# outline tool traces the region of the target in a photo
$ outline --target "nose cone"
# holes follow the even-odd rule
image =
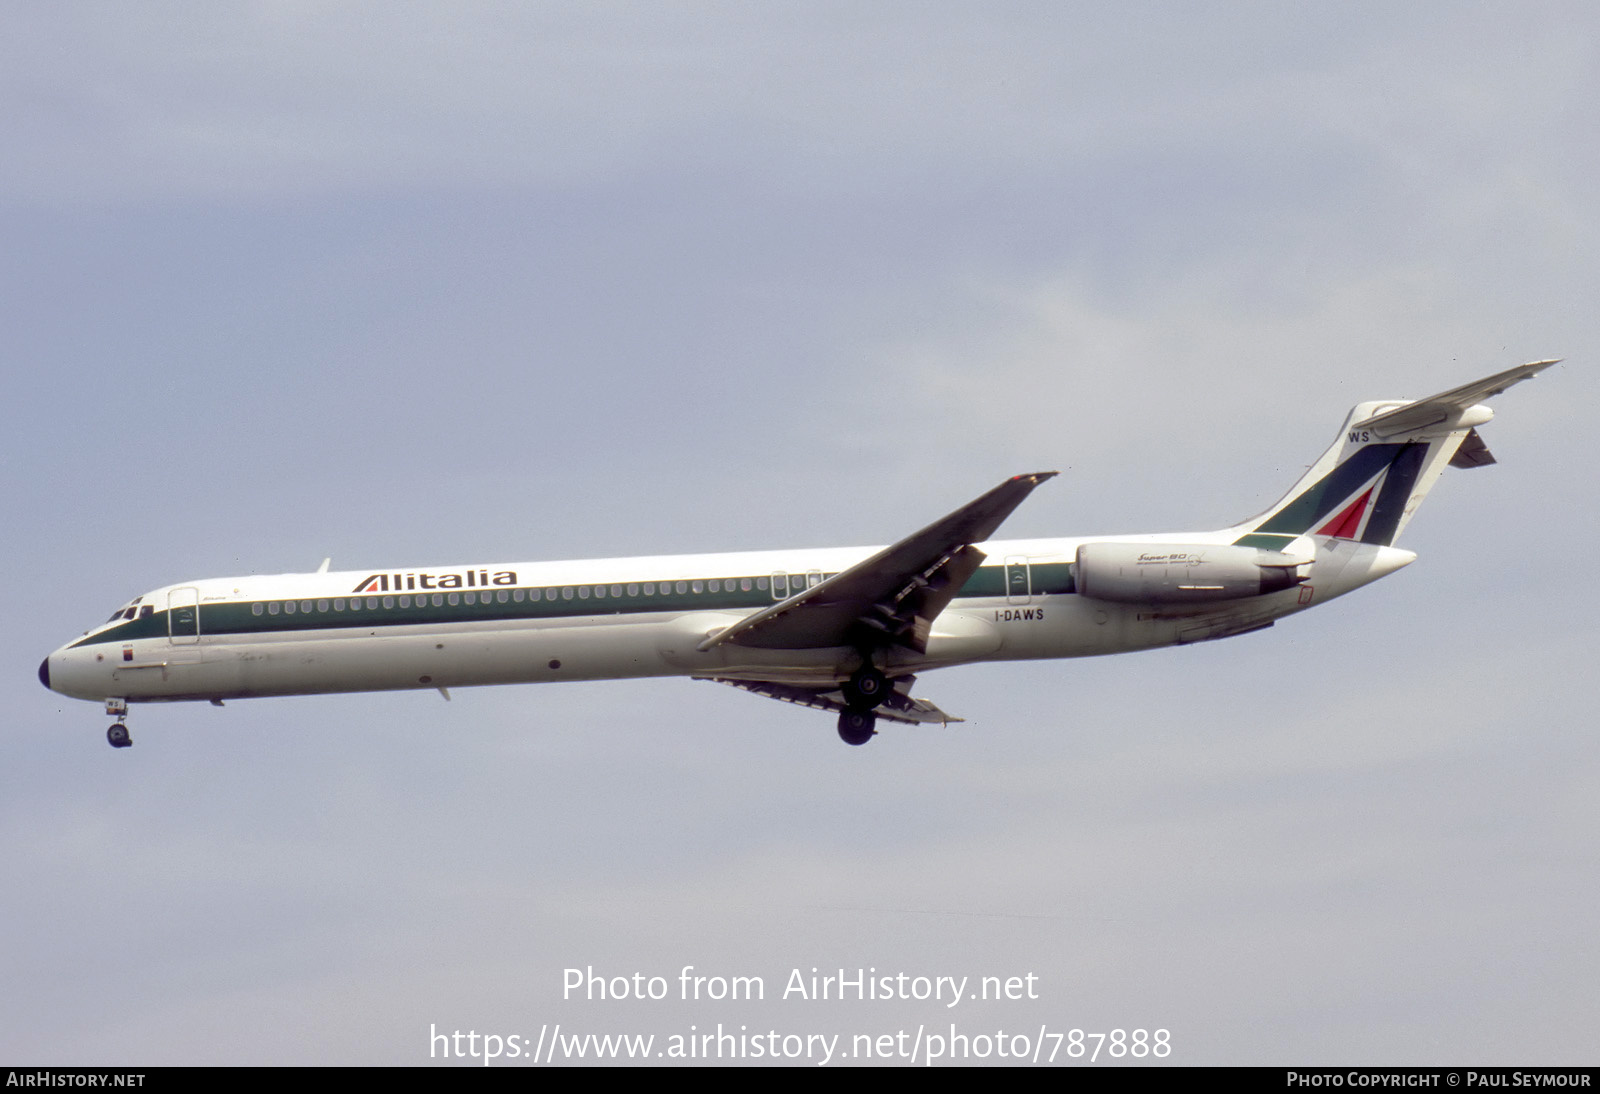
[[[51,687],[49,667],[49,659],[48,657],[41,662],[39,670],[39,677],[41,682],[47,689]]]

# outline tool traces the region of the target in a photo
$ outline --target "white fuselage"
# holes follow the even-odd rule
[[[698,676],[815,686],[843,680],[861,661],[850,647],[765,649],[727,643],[700,650],[707,637],[872,555],[874,548],[806,550],[258,576],[202,580],[155,589],[120,610],[112,619],[48,656],[39,674],[51,689],[83,700],[167,701],[661,676]],[[1316,554],[1307,581],[1281,592],[1196,605],[1140,605],[1096,600],[1074,592],[1072,566],[1081,538],[980,543],[987,560],[933,624],[924,652],[894,648],[880,665],[894,676],[968,662],[1098,655],[1178,644],[1242,633],[1364,585],[1413,560],[1407,550],[1314,536]],[[1119,538],[1118,542],[1228,543],[1231,532]]]

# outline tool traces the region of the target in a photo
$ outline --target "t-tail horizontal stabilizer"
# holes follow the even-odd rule
[[[1494,413],[1481,402],[1557,364],[1558,360],[1544,360],[1518,366],[1423,399],[1375,401],[1358,404],[1348,416],[1337,440],[1278,504],[1260,516],[1237,527],[1236,545],[1281,550],[1300,536],[1324,536],[1382,546],[1393,545],[1446,466],[1477,468],[1496,462],[1475,428],[1491,420]]]
[[[1447,425],[1457,421],[1467,410],[1488,398],[1502,393],[1512,385],[1531,378],[1561,360],[1550,359],[1517,366],[1494,375],[1369,417],[1352,425],[1354,430],[1369,430],[1385,439],[1405,434],[1416,434],[1436,425]]]

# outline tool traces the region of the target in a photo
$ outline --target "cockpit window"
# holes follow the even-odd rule
[[[153,605],[144,605],[141,610],[140,603],[144,597],[141,596],[133,599],[130,603],[119,608],[113,612],[102,626],[120,621],[131,621],[139,617],[141,613],[146,616],[153,614],[154,610]]]

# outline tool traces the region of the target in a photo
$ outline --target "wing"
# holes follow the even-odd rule
[[[695,679],[710,680],[778,700],[838,713],[849,711],[839,688],[810,688],[768,681],[745,680],[722,677],[696,677]],[[911,697],[908,690],[916,677],[908,676],[896,679],[892,693],[874,712],[877,718],[904,724],[948,724],[965,720],[947,714],[931,702]]]
[[[1017,475],[933,524],[841,572],[708,637],[698,648],[703,651],[727,643],[766,649],[809,649],[839,646],[877,647],[898,644],[924,653],[931,624],[986,557],[973,544],[987,540],[1032,490],[1057,472]]]

